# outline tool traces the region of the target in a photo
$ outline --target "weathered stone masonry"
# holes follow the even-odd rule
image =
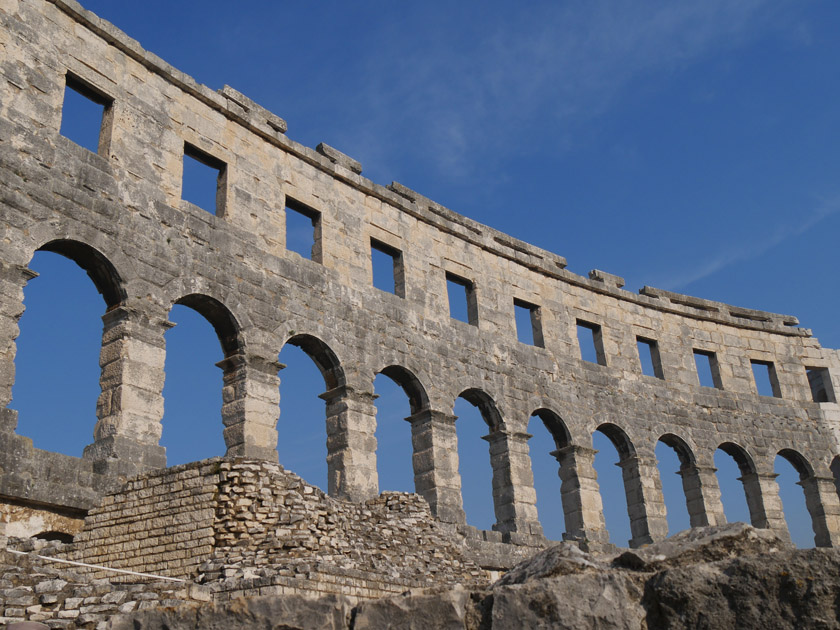
[[[799,469],[819,546],[840,544],[840,504],[834,482],[840,413],[834,393],[840,386],[840,353],[826,349],[792,317],[744,309],[646,287],[636,294],[624,290],[622,278],[594,270],[587,279],[565,270],[565,260],[448,210],[395,182],[386,188],[361,176],[361,164],[323,144],[314,151],[287,138],[285,122],[228,86],[217,92],[196,83],[72,0],[0,0],[0,463],[0,496],[58,517],[79,518],[128,475],[166,465],[160,444],[166,332],[172,304],[190,305],[214,325],[224,351],[223,432],[229,456],[276,461],[280,349],[287,343],[299,346],[315,360],[325,379],[330,496],[360,500],[377,496],[374,376],[385,371],[409,394],[416,488],[443,522],[463,523],[453,404],[460,394],[480,408],[487,425],[497,525],[484,539],[529,544],[543,540],[535,505],[527,429],[529,418],[537,414],[554,434],[568,539],[607,542],[591,448],[593,430],[606,432],[621,454],[634,546],[662,538],[668,529],[653,449],[661,439],[678,450],[692,525],[715,524],[724,521],[712,454],[720,446],[739,461],[753,525],[786,533],[772,468],[779,452]],[[37,249],[62,253],[87,270],[106,302],[101,353],[101,388],[91,444],[81,459],[40,452],[15,432],[18,414],[11,406],[15,345],[31,257]],[[97,155],[59,134],[64,88],[69,80],[106,104]],[[204,157],[220,169],[216,215],[180,199],[184,151]],[[317,225],[313,261],[285,249],[286,206],[307,209]],[[397,255],[401,275],[396,295],[372,287],[371,244]],[[470,283],[472,324],[449,318],[446,274]],[[537,347],[517,342],[513,304],[531,307]],[[655,342],[662,379],[641,374],[636,338]],[[576,332],[579,323],[592,330],[599,345],[599,365],[581,361]],[[770,364],[778,398],[757,395],[750,362]],[[700,387],[694,364],[695,351],[712,355],[718,388]]]

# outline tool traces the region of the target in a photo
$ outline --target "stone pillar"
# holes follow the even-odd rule
[[[329,390],[320,396],[326,403],[328,486],[330,496],[357,501],[361,501],[378,496],[378,479],[376,467],[376,409],[374,402],[376,397],[373,393],[359,392],[348,386],[344,385]]]
[[[266,460],[274,462],[278,461],[276,427],[279,414],[279,383],[278,372],[283,366],[275,360],[252,354],[239,353],[228,357],[216,364],[223,372],[222,420],[224,425],[224,437],[227,448],[226,455]]]
[[[832,478],[812,477],[798,482],[804,489],[807,508],[811,517],[815,536],[815,544],[819,547],[835,547],[840,546],[840,500],[836,491],[836,487]]]
[[[19,334],[18,322],[24,310],[24,295],[23,290],[28,281],[36,277],[37,273],[22,265],[11,265],[0,260],[0,431],[14,432],[17,425],[17,411],[7,408],[12,399],[12,391],[15,379],[15,363],[16,347],[15,340]]]
[[[609,544],[609,535],[605,524],[602,501],[597,480],[597,473],[594,467],[594,461],[597,451],[587,447],[570,445],[550,453],[557,459],[560,466],[558,474],[561,480],[561,498],[565,521],[564,540]]]
[[[164,318],[154,321],[147,316],[124,306],[118,306],[108,311],[102,318],[104,324],[100,360],[101,374],[100,378],[101,392],[97,402],[97,422],[94,429],[94,442],[85,448],[83,457],[94,461],[97,466],[117,467],[122,470],[127,466],[133,466],[139,471],[166,466],[165,449],[159,445],[162,430],[165,348],[164,333],[172,325]]]
[[[636,455],[632,455],[619,461],[617,465],[621,468],[624,483],[632,537],[629,542],[630,547],[638,547],[665,539],[668,532],[666,511],[656,459]]]
[[[678,473],[682,479],[682,483],[689,515],[691,527],[715,526],[725,524],[726,520],[720,496],[720,492],[716,474],[716,469],[712,467],[701,467],[694,464],[682,465]]]
[[[743,483],[750,515],[751,523],[754,527],[773,530],[782,539],[789,542],[790,537],[785,518],[776,480],[777,474],[773,473],[765,474],[749,473],[743,475],[740,479]]]
[[[492,483],[496,523],[492,529],[503,532],[542,536],[542,529],[538,519],[536,507],[536,494],[533,484],[533,475],[527,442],[532,436],[526,433],[509,433],[500,429],[482,438],[490,443],[490,459],[493,472]]]
[[[411,423],[415,491],[426,499],[434,515],[442,521],[461,525],[466,523],[461,494],[461,481],[458,464],[457,437],[455,423],[456,417],[446,413],[424,409],[405,419]]]

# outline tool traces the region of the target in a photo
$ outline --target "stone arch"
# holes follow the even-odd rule
[[[659,440],[671,448],[676,452],[680,462],[681,468],[685,468],[696,465],[696,459],[692,449],[685,440],[672,433],[667,433],[660,436]]]
[[[595,429],[608,437],[618,451],[621,460],[636,456],[636,449],[626,432],[615,424],[611,423],[603,423]]]
[[[572,441],[571,433],[560,416],[552,410],[545,407],[542,407],[532,412],[531,417],[538,417],[551,435],[558,450],[566,447],[570,445]]]
[[[840,512],[836,491],[836,487],[832,478],[818,476],[807,458],[799,452],[790,448],[783,448],[776,453],[791,464],[800,478],[798,484],[803,488],[806,508],[809,514],[814,535],[815,546],[833,546],[840,537],[840,532],[836,531],[836,525],[837,517]]]
[[[414,415],[424,410],[429,408],[429,398],[426,389],[416,375],[410,370],[400,365],[392,364],[382,369],[378,372],[390,378],[402,388],[409,400],[411,415]]]
[[[40,232],[42,245],[25,251],[30,255],[26,265],[18,267],[19,296],[20,302],[15,308],[17,317],[24,313],[24,288],[28,281],[38,275],[29,268],[37,252],[51,252],[71,261],[84,271],[103,300],[105,308],[101,310],[102,304],[95,305],[95,319],[86,320],[92,325],[87,331],[98,338],[99,357],[97,362],[87,362],[79,370],[74,356],[74,372],[92,376],[99,372],[99,389],[95,404],[92,400],[88,412],[86,408],[83,413],[95,415],[96,421],[88,425],[83,415],[85,435],[93,435],[94,442],[99,441],[103,434],[103,418],[117,416],[124,399],[113,400],[111,395],[119,378],[113,362],[114,358],[106,351],[109,341],[110,320],[118,316],[126,301],[125,281],[109,257],[96,248],[78,239],[66,238],[55,238],[54,230],[39,229],[36,225],[33,231]],[[14,358],[17,354],[19,329],[17,325],[9,328],[13,352],[9,355],[11,375],[15,372]],[[5,404],[11,401],[11,388],[13,384],[9,383],[8,395],[0,391],[0,399]],[[16,429],[17,413],[13,412],[15,421],[6,427],[12,431]],[[86,457],[95,444],[87,444],[85,450]],[[142,459],[136,451],[134,460],[142,465]],[[63,314],[56,312],[53,320],[58,320]],[[112,426],[108,431],[111,435],[116,432]],[[91,345],[90,351],[97,352]],[[70,424],[62,423],[69,428]]]
[[[492,433],[504,429],[504,425],[501,414],[493,398],[483,390],[476,388],[469,388],[460,393],[457,398],[462,398],[474,406],[478,408],[484,421],[488,426]]]
[[[615,447],[619,455],[618,465],[621,469],[630,523],[631,538],[628,542],[631,547],[638,547],[667,537],[667,522],[658,471],[655,458],[649,457],[641,457],[625,430],[615,424],[608,422],[599,425],[595,430],[606,436]]]
[[[219,442],[210,442],[211,432],[203,432],[206,443],[200,446],[197,439],[192,446],[195,450],[189,453],[191,459],[225,454],[242,456],[246,443],[254,444],[259,441],[245,437],[250,428],[247,423],[248,405],[242,404],[253,388],[246,385],[252,366],[246,354],[241,325],[229,307],[212,294],[195,290],[175,297],[172,301],[172,308],[179,306],[186,307],[198,314],[211,326],[222,352],[222,359],[217,361],[215,356],[203,356],[202,365],[209,366],[213,363],[222,370],[222,386],[218,400],[221,405],[221,434],[224,440],[224,446]],[[163,435],[172,436],[174,432],[184,432],[193,428],[184,421],[189,416],[184,413],[174,414],[171,406],[169,414],[163,418]],[[170,343],[164,345],[171,360],[175,360],[173,340],[170,336]],[[178,398],[174,394],[179,391],[183,393],[183,388],[176,387],[167,391],[171,403]],[[178,381],[174,379],[175,372],[170,370],[168,375],[170,388]],[[169,442],[173,454],[178,451],[174,446],[183,443],[182,435],[178,442]],[[207,386],[217,388],[215,377],[205,372],[206,377],[214,379]],[[208,336],[202,344],[209,350],[211,342]],[[212,406],[203,412],[212,415]],[[167,322],[170,328],[176,325],[172,322]],[[185,332],[191,328],[177,328]],[[218,452],[223,447],[226,452]]]
[[[720,512],[718,508],[719,501],[715,502],[715,494],[709,491],[718,487],[712,470],[699,468],[693,450],[684,439],[672,433],[668,433],[661,435],[658,441],[672,449],[678,458],[679,466],[677,473],[681,478],[682,488],[690,527],[706,526],[713,524],[718,524]]]
[[[734,442],[724,442],[719,445],[718,449],[731,456],[735,461],[739,468],[740,473],[743,475],[756,474],[756,467],[754,461],[745,448]]]
[[[782,457],[792,465],[800,477],[800,481],[804,481],[814,476],[814,469],[808,461],[802,454],[795,450],[790,448],[784,448],[778,451],[777,455]]]
[[[288,338],[284,345],[292,345],[303,351],[315,364],[324,380],[326,391],[320,396],[326,403],[327,484],[329,496],[358,500],[364,500],[378,495],[378,482],[376,470],[376,410],[372,391],[358,391],[348,383],[347,374],[338,356],[327,343],[312,334],[298,333]]]
[[[377,451],[377,468],[380,491],[385,485],[388,490],[415,492],[423,494],[422,490],[427,488],[428,484],[424,483],[429,467],[428,455],[434,452],[423,454],[431,446],[422,437],[423,419],[428,419],[430,412],[430,403],[426,389],[414,372],[400,365],[391,364],[378,371],[376,375],[384,375],[391,385],[401,390],[408,400],[409,413],[405,416],[404,407],[392,408],[393,401],[381,397],[383,387],[387,387],[387,383],[380,386],[374,383],[375,394],[378,401],[376,425]],[[410,427],[399,421],[401,416],[409,423]]]
[[[537,426],[531,429],[531,422],[528,430],[532,435],[529,451],[534,482],[535,504],[543,530],[551,539],[559,539],[570,531],[568,523],[576,523],[576,517],[580,510],[580,484],[572,459],[568,459],[568,451],[572,440],[570,432],[560,415],[543,405],[531,413],[530,418],[538,420],[537,425],[542,424],[545,430]],[[561,502],[556,503],[558,489]]]
[[[346,376],[339,359],[329,345],[317,337],[309,334],[294,334],[285,343],[299,348],[309,356],[318,368],[323,378],[328,391],[340,387],[347,386]]]
[[[483,420],[489,429],[489,433],[482,438],[489,443],[489,453],[492,472],[492,488],[495,522],[493,529],[504,533],[515,532],[541,535],[541,528],[537,519],[530,461],[527,444],[528,434],[519,432],[513,433],[508,430],[503,417],[493,398],[486,392],[477,388],[468,388],[460,393],[458,398],[462,398],[478,409]]]
[[[774,474],[761,474],[758,470],[753,458],[744,447],[732,440],[719,444],[718,449],[733,458],[737,465],[739,470],[749,512],[750,522],[754,527],[774,529],[780,536],[788,537],[780,502]]]
[[[199,293],[191,293],[175,300],[174,304],[182,305],[191,308],[203,316],[213,327],[219,340],[225,359],[243,353],[245,349],[245,344],[241,332],[241,326],[230,310],[217,299],[208,295]]]
[[[87,273],[94,285],[102,296],[108,310],[115,308],[125,302],[126,298],[125,284],[121,276],[109,259],[97,249],[81,241],[69,239],[53,239],[40,247],[35,251],[47,251],[61,255],[71,260],[77,264]]]

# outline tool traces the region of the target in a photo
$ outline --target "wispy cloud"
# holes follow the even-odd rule
[[[710,258],[704,261],[696,268],[681,271],[659,283],[664,288],[675,290],[684,290],[692,284],[734,265],[757,258],[788,240],[801,236],[829,217],[840,212],[840,196],[823,202],[802,221],[795,224],[780,225],[764,238],[750,241],[745,240],[736,244],[729,244],[721,249]]]
[[[673,71],[714,51],[729,50],[764,33],[778,4],[764,0],[708,0],[701,3],[679,2],[637,2],[535,3],[514,13],[498,7],[485,10],[482,16],[455,11],[450,20],[430,20],[426,13],[409,14],[413,27],[384,33],[363,62],[366,76],[350,106],[355,110],[354,120],[363,122],[343,130],[347,146],[364,147],[366,167],[380,160],[391,164],[409,141],[413,151],[438,164],[441,173],[457,176],[481,163],[474,154],[486,159],[499,152],[526,151],[545,134],[561,135],[610,108],[618,95],[637,79],[652,73]]]

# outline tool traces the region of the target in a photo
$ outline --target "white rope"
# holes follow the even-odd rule
[[[187,581],[182,579],[145,573],[113,568],[74,561],[24,552],[10,549],[6,550],[12,554],[32,556],[44,560],[72,565],[109,571],[117,573],[150,578],[183,583]]]

